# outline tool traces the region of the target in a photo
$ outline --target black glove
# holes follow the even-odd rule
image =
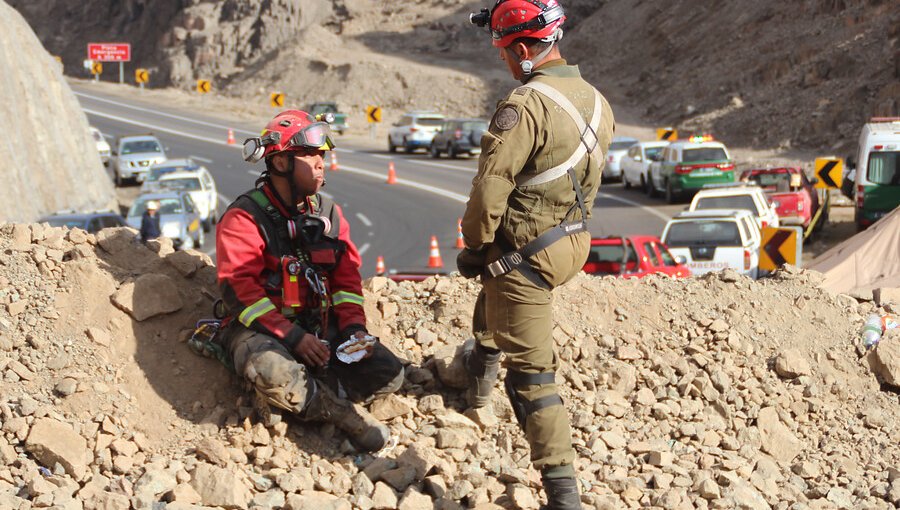
[[[474,278],[483,274],[486,255],[486,250],[482,249],[477,251],[466,248],[457,255],[457,266],[461,275],[466,278]]]

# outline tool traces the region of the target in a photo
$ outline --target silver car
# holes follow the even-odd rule
[[[630,147],[639,142],[637,139],[628,137],[614,137],[610,146],[605,167],[602,172],[603,179],[609,179],[620,180],[622,176],[621,160],[625,155]]]
[[[115,143],[110,162],[116,186],[122,186],[126,179],[140,183],[144,180],[151,166],[155,164],[166,160],[166,155],[162,145],[158,139],[151,135],[141,135],[139,136],[129,136],[118,138]]]
[[[159,202],[160,227],[162,236],[172,239],[174,247],[178,249],[201,249],[205,241],[205,236],[198,210],[188,192],[173,192],[151,193],[140,195],[134,202],[128,212],[126,223],[131,227],[140,230],[142,218],[148,202],[155,201]]]

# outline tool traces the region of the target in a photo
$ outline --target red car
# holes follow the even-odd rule
[[[778,214],[781,225],[788,225],[801,226],[806,230],[824,202],[824,208],[815,228],[821,228],[827,218],[827,201],[820,200],[820,196],[814,186],[814,182],[809,180],[801,168],[797,167],[781,167],[779,168],[753,169],[744,171],[740,177],[741,181],[755,183],[763,189]]]
[[[678,278],[683,278],[691,276],[691,272],[689,268],[675,259],[657,236],[637,236],[617,237],[592,238],[590,253],[583,269],[586,273],[603,276],[608,275],[630,278],[640,278],[651,274],[662,273]]]

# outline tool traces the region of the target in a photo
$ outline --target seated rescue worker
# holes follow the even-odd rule
[[[361,256],[350,238],[349,226],[339,206],[318,192],[324,185],[324,151],[333,149],[329,126],[303,111],[289,110],[278,114],[266,127],[259,138],[248,139],[244,145],[244,160],[254,163],[264,159],[266,167],[254,189],[242,195],[230,205],[217,227],[218,279],[225,310],[222,342],[236,371],[255,387],[255,404],[262,418],[270,425],[281,419],[276,409],[286,410],[303,420],[330,422],[346,433],[358,448],[370,451],[381,450],[389,436],[387,428],[350,400],[359,401],[398,390],[405,374],[398,358],[367,332],[360,273]],[[363,357],[357,361],[345,362],[347,357]]]

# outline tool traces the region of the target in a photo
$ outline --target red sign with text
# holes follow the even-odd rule
[[[88,59],[100,62],[130,62],[131,58],[131,47],[129,43],[88,43]]]

